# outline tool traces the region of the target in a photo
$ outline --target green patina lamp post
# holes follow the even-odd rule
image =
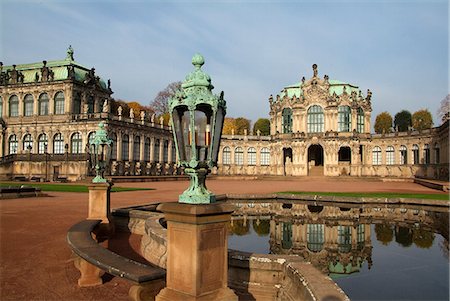
[[[105,170],[108,165],[110,161],[113,141],[107,136],[107,132],[104,127],[104,123],[100,122],[96,131],[93,139],[90,145],[90,153],[92,168],[95,169],[96,175],[91,182],[96,183],[106,183],[107,181],[104,177]]]
[[[182,84],[182,89],[175,94],[169,101],[169,107],[173,128],[174,139],[179,160],[178,165],[185,168],[185,173],[190,176],[190,187],[179,196],[179,203],[200,204],[207,204],[215,202],[215,196],[205,187],[205,179],[211,168],[217,165],[217,161],[222,130],[226,108],[226,102],[223,97],[223,91],[219,96],[212,93],[213,87],[210,76],[200,69],[204,63],[204,58],[199,54],[195,54],[192,60],[195,70],[189,73]]]

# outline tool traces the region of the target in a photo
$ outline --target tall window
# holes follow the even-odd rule
[[[322,224],[308,224],[307,227],[307,247],[310,251],[315,252],[319,252],[322,250],[324,242],[324,225]]]
[[[122,138],[122,160],[124,161],[128,161],[129,159],[129,136],[125,134],[124,134]]]
[[[424,147],[424,164],[430,164],[430,149],[429,144],[425,144]]]
[[[360,249],[364,246],[365,238],[365,229],[364,224],[359,224],[357,227],[357,244],[359,249]]]
[[[243,157],[244,153],[242,148],[240,147],[236,147],[235,150],[235,155],[234,157],[236,166],[237,165],[243,165],[244,159],[243,161]]]
[[[419,148],[417,144],[415,144],[412,146],[413,160],[412,164],[420,164],[419,157]]]
[[[38,101],[39,107],[39,115],[48,115],[49,113],[49,99],[47,93],[42,93],[39,97]]]
[[[81,133],[77,132],[71,135],[71,153],[78,154],[83,152],[82,141]]]
[[[24,116],[32,116],[34,113],[34,99],[32,95],[30,94],[26,94],[24,98]]]
[[[159,157],[160,151],[160,140],[158,139],[155,140],[154,155],[154,160],[155,162],[159,162],[160,160],[160,155]]]
[[[95,132],[90,132],[88,135],[88,144],[90,145],[92,144],[94,140]]]
[[[94,113],[94,98],[93,96],[89,96],[88,99],[88,112],[86,113]]]
[[[57,92],[55,96],[55,103],[54,114],[64,114],[64,101],[65,103],[64,94],[61,90],[60,92]]]
[[[248,148],[248,165],[256,165],[256,149],[252,147]]]
[[[402,145],[401,145],[399,150],[400,152],[400,164],[404,164],[403,165],[407,164],[407,150],[406,146]]]
[[[145,140],[144,149],[144,161],[150,161],[150,138],[146,138]]]
[[[351,249],[351,227],[349,226],[338,226],[338,247],[340,252],[344,252],[345,253],[350,251]]]
[[[47,152],[47,148],[48,142],[47,135],[45,134],[40,134],[38,138],[38,152],[39,154],[43,154]]]
[[[133,147],[133,160],[136,161],[140,161],[140,136],[134,136]]]
[[[9,99],[9,116],[12,117],[17,117],[19,114],[19,100],[17,96],[16,95],[12,95]]]
[[[338,111],[338,131],[341,132],[349,132],[351,128],[351,110],[349,106],[339,106]]]
[[[28,149],[32,150],[33,146],[33,140],[31,134],[26,134],[23,139],[23,149],[24,151],[28,151]]]
[[[229,147],[228,146],[223,148],[223,160],[222,160],[224,165],[228,165],[231,164],[231,151]]]
[[[434,150],[435,162],[433,163],[438,164],[440,163],[440,148],[438,143],[435,143],[434,146]]]
[[[362,108],[360,106],[357,110],[357,132],[360,133],[364,133],[364,112]]]
[[[113,145],[112,143],[112,148],[111,159],[113,160],[117,160],[117,148],[118,150],[117,143],[117,135],[114,133],[112,133],[111,137],[112,141]]]
[[[0,97],[0,118],[3,118],[3,100],[1,96]]]
[[[163,149],[163,161],[167,163],[168,161],[168,140],[164,140]]]
[[[283,133],[292,133],[292,110],[289,108],[284,108],[282,112],[283,129]]]
[[[282,222],[282,240],[281,244],[283,249],[290,249],[292,246],[292,223],[290,222]]]
[[[270,163],[270,150],[266,147],[262,148],[261,151],[260,164],[263,166],[268,166]]]
[[[61,133],[57,133],[54,137],[53,142],[53,153],[56,154],[64,154],[64,139],[62,134]]]
[[[18,148],[18,143],[17,136],[14,134],[9,137],[9,154],[17,154]]]
[[[386,165],[391,165],[395,164],[395,158],[394,147],[392,146],[388,146],[386,149]]]
[[[307,127],[308,133],[317,133],[324,132],[324,115],[322,107],[321,107],[317,105],[313,105],[308,109],[307,114]]]
[[[81,95],[78,93],[74,95],[73,104],[73,114],[81,114],[82,110],[81,109]]]
[[[380,147],[379,146],[375,146],[372,151],[372,165],[381,165],[382,161],[382,151]]]

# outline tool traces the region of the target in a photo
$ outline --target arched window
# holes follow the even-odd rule
[[[133,160],[136,161],[140,161],[140,136],[134,136],[133,147]]]
[[[317,105],[313,105],[308,109],[307,114],[307,127],[308,133],[317,133],[324,132],[324,115],[322,107],[321,107]]]
[[[400,164],[406,165],[407,163],[407,149],[405,145],[401,145],[399,149],[400,155]]]
[[[349,132],[351,129],[351,110],[349,106],[339,106],[338,111],[338,131],[341,132]]]
[[[24,116],[32,116],[34,113],[34,99],[32,95],[30,94],[26,94],[24,98]]]
[[[248,165],[256,165],[256,149],[252,147],[248,148]]]
[[[154,155],[154,160],[155,162],[159,162],[160,160],[160,140],[158,139],[155,140]]]
[[[350,252],[351,248],[351,227],[349,226],[340,226],[342,225],[338,226],[338,247],[339,251],[345,253]]]
[[[33,147],[33,140],[31,134],[26,134],[23,139],[23,150],[26,151],[31,151]]]
[[[260,162],[261,166],[266,166],[270,165],[270,150],[266,147],[265,147],[261,149],[261,153]]]
[[[243,157],[244,153],[242,148],[240,147],[236,147],[235,150],[235,155],[234,157],[236,166],[237,165],[243,165],[244,159],[243,161]]]
[[[124,134],[122,138],[122,160],[124,161],[128,161],[129,159],[129,136],[126,134]]]
[[[163,149],[163,162],[167,163],[168,161],[168,140],[164,140]]]
[[[88,135],[88,142],[89,146],[93,143],[95,134],[95,132],[90,132]]]
[[[61,90],[60,92],[57,92],[55,96],[55,100],[54,105],[55,105],[54,110],[54,114],[64,114],[64,107],[65,101],[64,94]]]
[[[324,239],[324,225],[322,224],[308,224],[307,227],[307,247],[310,251],[315,252],[319,252],[323,249]]]
[[[419,146],[416,144],[415,144],[412,146],[413,160],[412,164],[420,164],[419,157]]]
[[[17,136],[14,134],[9,137],[9,154],[17,154],[18,148],[18,143]]]
[[[47,152],[47,148],[48,142],[47,135],[45,134],[40,134],[38,138],[38,153],[41,154],[45,154]]]
[[[54,137],[53,142],[53,153],[56,154],[64,154],[64,139],[62,134],[61,133],[57,133]]]
[[[9,116],[12,117],[17,117],[19,114],[19,100],[17,96],[16,95],[12,95],[9,99]]]
[[[386,149],[386,165],[391,165],[395,164],[395,158],[394,147],[392,146],[388,146]]]
[[[117,160],[117,148],[118,150],[117,143],[117,135],[114,133],[112,133],[111,137],[113,145],[112,143],[111,158],[113,160]]]
[[[424,147],[424,164],[430,164],[430,149],[429,144],[425,144]]]
[[[146,138],[145,140],[144,147],[144,161],[150,161],[150,140],[151,142],[150,138]]]
[[[433,163],[438,164],[440,163],[440,148],[438,143],[435,143],[434,146],[434,154],[435,160],[434,160],[435,162]]]
[[[362,108],[360,106],[357,110],[357,132],[360,133],[364,133],[364,124],[365,126],[364,119],[364,112]]]
[[[231,151],[229,147],[228,146],[223,148],[223,160],[222,160],[224,165],[228,165],[231,164]]]
[[[81,95],[78,93],[77,92],[74,96],[73,103],[73,114],[81,114],[82,110],[81,109]]]
[[[39,115],[48,115],[49,113],[49,101],[48,94],[46,93],[42,93],[39,97],[38,101],[39,107]]]
[[[282,118],[283,126],[282,124],[283,129],[283,133],[292,133],[292,110],[289,108],[284,108],[282,112]]]
[[[71,135],[71,153],[75,154],[79,154],[83,152],[82,139],[81,133],[77,132]]]
[[[380,147],[379,146],[375,146],[372,151],[372,165],[381,165],[382,161],[382,151]]]

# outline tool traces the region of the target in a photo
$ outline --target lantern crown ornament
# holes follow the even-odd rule
[[[95,170],[96,174],[92,181],[94,183],[106,183],[107,181],[104,177],[105,170],[109,164],[111,156],[112,146],[113,141],[108,137],[107,132],[105,128],[104,122],[100,122],[92,140],[90,143],[90,153],[92,168]]]
[[[214,166],[217,166],[217,162],[224,119],[226,111],[226,104],[223,91],[218,95],[214,95],[212,92],[213,87],[210,76],[204,72],[201,68],[205,62],[203,56],[199,54],[195,54],[191,61],[195,69],[187,75],[181,86],[180,90],[176,92],[174,96],[170,98],[168,102],[178,160],[177,164],[185,168],[185,173],[189,175],[191,179],[190,187],[179,197],[179,202],[194,204],[207,204],[215,202],[215,197],[211,192],[206,189],[205,182],[206,176]]]

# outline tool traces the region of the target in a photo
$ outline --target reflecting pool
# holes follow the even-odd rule
[[[371,205],[307,202],[248,202],[240,201],[230,224],[229,248],[253,253],[298,255],[303,259],[310,262],[323,272],[331,276],[352,300],[449,300],[449,216],[447,208],[436,208],[428,206]]]

